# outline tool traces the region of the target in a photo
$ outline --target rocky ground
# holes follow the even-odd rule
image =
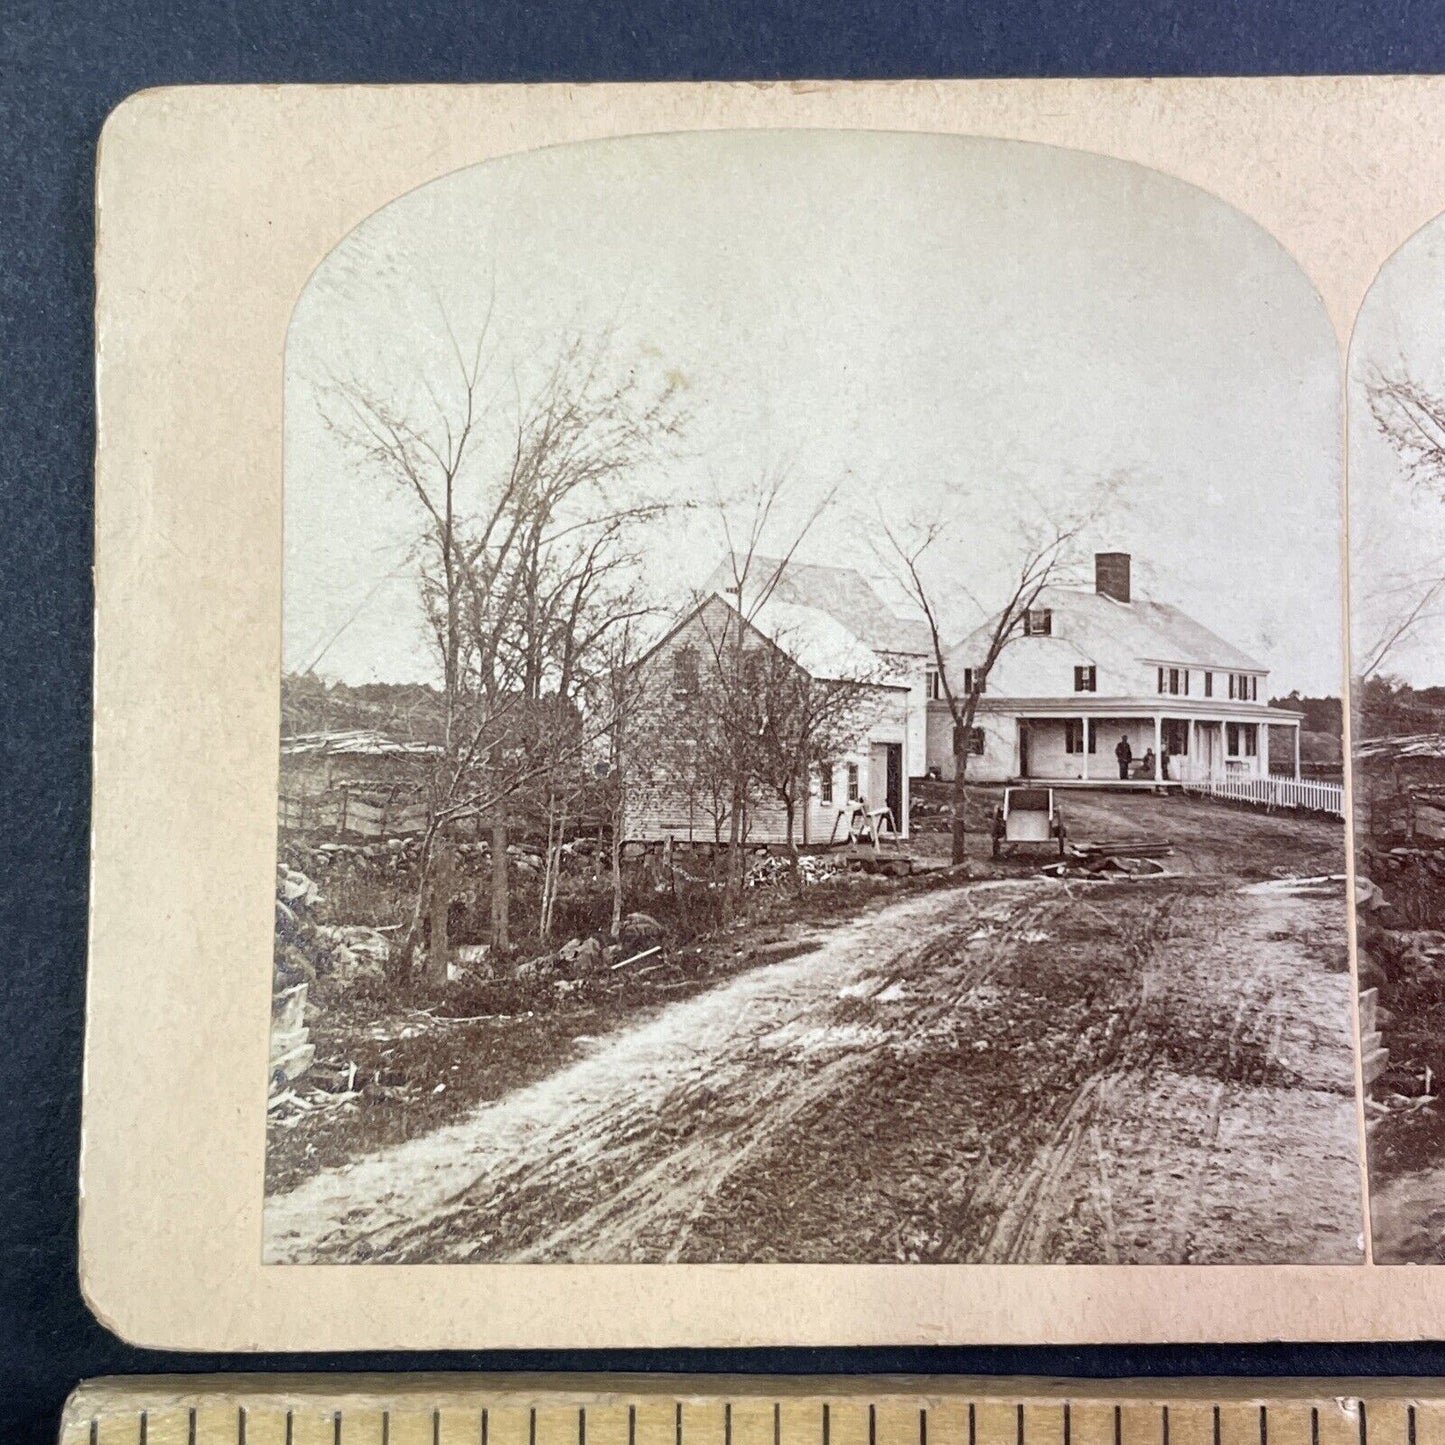
[[[1315,818],[1272,817],[1174,797],[1070,795],[1071,836],[1169,836],[1179,845],[1165,876],[1110,882],[1045,879],[1029,858],[1006,863],[990,878],[909,891],[878,884],[833,911],[814,909],[680,973],[676,994],[597,995],[583,1029],[569,1007],[542,1019],[419,1021],[410,1040],[376,1041],[379,1050],[423,1041],[426,1092],[415,1088],[408,1118],[353,1107],[344,1123],[281,1132],[309,1135],[310,1153],[270,1181],[265,1248],[270,1260],[664,1260],[1349,1262],[1360,1258],[1360,1208],[1343,883],[1299,881],[1344,871],[1341,827]]]

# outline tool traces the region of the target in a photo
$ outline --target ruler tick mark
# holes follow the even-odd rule
[[[536,1410],[533,1406],[529,1411],[529,1445],[536,1445]]]
[[[1115,1405],[1113,1413],[1114,1441],[1114,1445],[1122,1445],[1122,1421],[1121,1406]]]
[[[1319,1445],[1319,1413],[1317,1407],[1311,1407],[1311,1445]]]
[[[731,1402],[724,1404],[724,1435],[725,1445],[732,1445],[732,1427]]]
[[[1070,1403],[1066,1401],[1063,1407],[1063,1445],[1071,1445],[1071,1408]]]
[[[968,1408],[968,1437],[969,1445],[976,1445],[976,1405],[971,1401]]]
[[[1170,1439],[1170,1429],[1169,1410],[1167,1404],[1161,1407],[1161,1445],[1169,1445]]]
[[[1358,1431],[1359,1445],[1367,1445],[1367,1413],[1364,1399],[1357,1400],[1359,1414],[1358,1419]]]
[[[1024,1407],[1021,1402],[1016,1408],[1016,1445],[1024,1445],[1025,1425]]]
[[[1268,1445],[1268,1430],[1267,1407],[1262,1404],[1259,1408],[1259,1445]]]
[[[773,1409],[773,1437],[774,1445],[781,1445],[781,1407],[780,1402],[775,1401]]]
[[[238,1407],[237,1428],[237,1435],[238,1445],[246,1445],[247,1435],[247,1409],[243,1405]],[[384,1437],[382,1445],[387,1445]]]
[[[440,1445],[440,1409],[434,1409],[432,1413],[432,1445]]]
[[[682,1404],[680,1401],[675,1404],[675,1445],[682,1445],[683,1433],[683,1409]]]
[[[578,1445],[586,1445],[586,1414],[585,1407],[579,1406],[578,1413]]]
[[[919,1414],[919,1445],[928,1445],[928,1432],[927,1407],[920,1407]]]
[[[830,1439],[830,1410],[829,1405],[825,1402],[822,1407],[822,1445],[829,1445]]]
[[[1412,1404],[1407,1407],[1407,1439],[1408,1445],[1416,1445],[1416,1407]]]
[[[636,1409],[635,1405],[629,1405],[628,1410],[628,1445],[635,1445],[636,1439]]]

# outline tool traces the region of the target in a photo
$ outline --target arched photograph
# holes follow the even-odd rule
[[[1133,164],[1029,143],[864,132],[721,131],[565,145],[472,166],[398,197],[338,242],[296,300],[285,361],[283,664],[264,1254],[267,1263],[708,1262],[1135,1264],[1361,1263],[1364,1243],[1344,826],[1340,348],[1318,294],[1267,230],[1206,192]],[[1445,373],[1413,349],[1354,363],[1380,426],[1355,441],[1411,517],[1434,513]],[[1373,672],[1393,706],[1436,706],[1425,626],[1434,591]],[[1393,1103],[1377,1141],[1418,1127]]]
[[[1436,1107],[1445,1060],[1445,345],[1445,220],[1436,220],[1415,235],[1382,268],[1360,310],[1351,346],[1349,416],[1351,633],[1354,680],[1354,811],[1357,851],[1357,939],[1374,1255],[1382,1263],[1445,1263],[1445,1115]]]

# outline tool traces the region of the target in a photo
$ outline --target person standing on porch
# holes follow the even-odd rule
[[[1119,776],[1121,780],[1127,780],[1129,776],[1129,770],[1133,754],[1127,735],[1121,735],[1120,739],[1114,750],[1119,767]]]

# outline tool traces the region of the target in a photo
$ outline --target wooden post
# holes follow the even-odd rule
[[[509,914],[508,843],[508,829],[506,819],[499,811],[493,818],[491,848],[492,857],[491,920],[491,941],[494,952],[506,952],[510,947]]]
[[[444,828],[437,836],[431,900],[431,936],[427,967],[429,982],[439,988],[445,987],[448,980],[449,950],[448,915],[452,889],[452,840]]]
[[[1153,719],[1154,725],[1154,778],[1157,783],[1162,777],[1162,720],[1161,715],[1156,714]]]
[[[1293,728],[1293,777],[1296,782],[1301,778],[1301,725],[1296,723]]]
[[[1082,719],[1082,776],[1085,781],[1089,780],[1090,776],[1089,762],[1091,745],[1093,740],[1093,727],[1092,720],[1086,716]]]

